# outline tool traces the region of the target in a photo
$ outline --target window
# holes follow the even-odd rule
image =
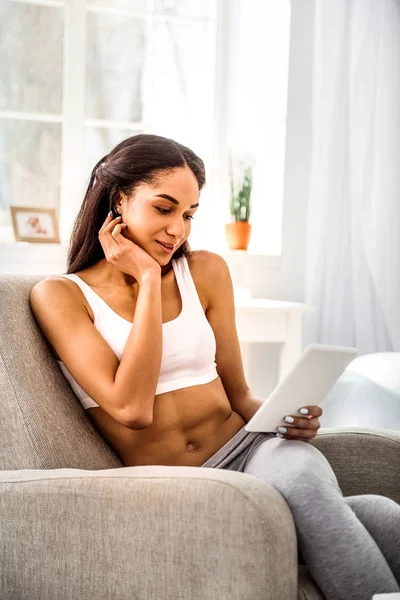
[[[140,132],[154,133],[171,137],[190,147],[204,159],[207,173],[207,185],[202,195],[202,204],[193,223],[192,246],[225,251],[224,225],[229,219],[228,151],[232,148],[254,153],[257,161],[253,188],[252,235],[249,252],[280,255],[290,18],[290,0],[85,0],[2,0],[0,8],[0,235],[3,242],[13,242],[9,204],[57,208],[62,242],[67,242],[94,164],[122,139]]]

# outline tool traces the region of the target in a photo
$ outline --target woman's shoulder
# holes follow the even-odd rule
[[[217,269],[224,268],[227,264],[224,258],[220,255],[214,252],[202,249],[193,251],[186,257],[190,265],[191,266]]]
[[[48,276],[40,280],[32,289],[31,294],[39,294],[43,295],[50,294],[62,294],[66,290],[74,290],[76,287],[71,281],[70,279],[61,274],[59,275],[54,275]]]
[[[229,268],[224,258],[218,254],[207,250],[198,250],[192,252],[187,258],[191,273],[197,289],[200,294],[200,297],[204,299],[204,304],[209,307],[214,294],[219,294],[219,290],[226,285],[227,281],[230,280],[230,275]]]
[[[58,308],[62,306],[74,310],[83,306],[87,309],[85,300],[81,291],[74,281],[60,274],[48,276],[36,283],[30,293],[30,304],[35,313],[43,310],[47,311],[54,307]]]
[[[70,286],[69,284],[70,280],[62,275],[54,275],[48,276],[38,281],[32,289],[31,294],[44,294],[58,292],[64,289],[68,289]]]
[[[206,250],[197,250],[191,252],[189,256],[187,256],[188,263],[192,272],[196,273],[200,277],[206,280],[215,279],[229,271],[229,268],[224,258],[219,254]]]

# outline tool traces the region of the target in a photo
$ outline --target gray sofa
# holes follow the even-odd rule
[[[0,494],[0,599],[7,600],[265,600],[323,599],[322,595],[299,560],[295,527],[287,503],[274,488],[250,475],[227,471],[191,467],[145,466],[124,468],[119,459],[94,427],[59,370],[30,311],[29,291],[42,276],[10,276],[2,277],[0,291],[1,329]],[[313,442],[327,457],[335,471],[345,495],[369,493],[386,495],[400,502],[400,432],[388,430],[324,429]]]

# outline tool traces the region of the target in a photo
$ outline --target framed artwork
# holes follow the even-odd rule
[[[60,243],[59,232],[55,208],[34,207],[10,206],[14,234],[16,241]]]

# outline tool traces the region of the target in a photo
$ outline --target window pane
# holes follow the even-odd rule
[[[111,151],[117,144],[126,139],[141,132],[132,130],[125,130],[110,128],[103,128],[87,126],[86,129],[86,164],[87,180],[89,180],[91,172],[95,165],[100,159]]]
[[[57,207],[59,201],[61,128],[60,124],[16,120],[0,119],[0,212],[1,216],[0,229],[7,229],[6,240],[11,232],[11,219],[9,213],[9,205],[33,206],[38,207]]]
[[[145,121],[152,124],[153,133],[170,137],[191,147],[201,155],[210,154],[210,147],[213,137],[215,61],[215,51],[216,39],[214,23],[165,20],[154,22],[146,62],[146,73],[144,91]]]
[[[155,0],[155,11],[164,13],[165,14],[191,17],[209,19],[217,19],[217,4],[218,0]]]
[[[0,108],[19,111],[60,114],[62,104],[62,55],[63,33],[63,8],[3,1],[0,5]]]
[[[143,19],[122,15],[87,11],[87,81],[86,114],[87,118],[95,118],[122,121],[140,121],[142,117],[142,88],[141,84],[145,46],[145,24]]]
[[[249,251],[258,254],[280,255],[282,242],[282,222],[284,179],[285,153],[285,143],[286,125],[284,120],[277,119],[270,122],[267,129],[260,124],[261,134],[259,138],[255,140],[254,148],[257,160],[254,171],[252,195],[252,209],[250,221],[252,225],[252,233],[249,246]]]
[[[151,123],[152,133],[169,137],[187,146],[200,156],[205,164],[208,183],[212,176],[212,165],[214,130],[215,72],[216,24],[210,22],[171,20],[166,18],[154,21],[146,59],[146,68],[144,82],[144,112],[145,122]],[[210,214],[215,225],[215,207],[206,187],[201,196],[201,208],[197,211],[190,238],[193,248],[201,247],[206,232],[210,232]]]
[[[211,182],[214,130],[215,74],[216,24],[208,22],[185,21],[168,19],[159,19],[154,22],[147,53],[144,92],[144,100],[145,122],[151,123],[153,133],[170,137],[192,149],[205,162],[207,182]],[[204,239],[217,222],[215,200],[210,197],[207,185],[201,196],[200,207],[193,222],[190,240],[194,248],[204,247]]]

